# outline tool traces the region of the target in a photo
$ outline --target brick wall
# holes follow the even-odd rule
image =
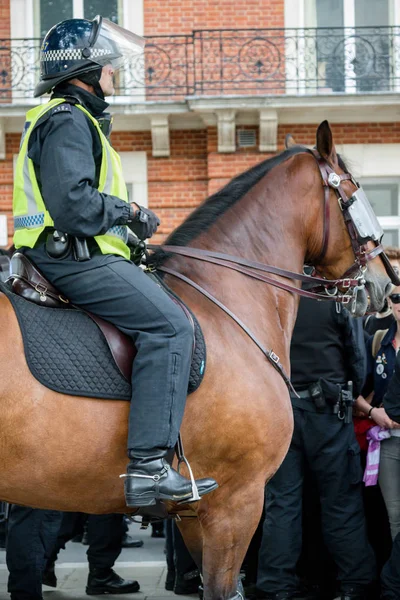
[[[190,34],[194,29],[247,28],[275,28],[284,27],[284,0],[239,0],[235,2],[228,0],[172,0],[163,3],[157,0],[146,0],[144,4],[144,29],[145,35],[179,34]]]
[[[9,39],[11,35],[10,32],[10,0],[0,0],[0,39]]]
[[[112,142],[117,151],[146,151],[148,159],[148,182],[149,206],[158,213],[163,223],[154,241],[160,241],[186,217],[191,211],[209,195],[215,192],[236,175],[273,155],[258,152],[257,147],[250,149],[241,149],[233,154],[220,154],[217,150],[217,128],[210,128],[206,130],[170,131],[171,156],[167,158],[153,158],[151,151],[151,132],[115,132],[112,136]],[[362,143],[400,143],[400,122],[391,123],[333,124],[332,129],[335,142],[347,144]],[[0,162],[0,213],[9,214],[10,233],[11,225],[13,166],[13,155],[18,152],[20,134],[6,134],[6,160]],[[285,135],[290,132],[299,143],[311,144],[315,142],[316,125],[279,125],[278,130],[278,140],[279,150],[283,150]]]

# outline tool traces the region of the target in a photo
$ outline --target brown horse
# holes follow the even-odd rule
[[[242,329],[195,289],[169,275],[166,282],[195,312],[203,329],[207,345],[207,369],[201,388],[188,399],[182,429],[186,452],[196,477],[212,476],[219,482],[219,489],[190,506],[195,518],[182,519],[180,526],[186,543],[203,572],[205,600],[239,597],[237,584],[240,567],[262,511],[265,484],[278,468],[287,452],[292,432],[292,411],[287,387],[283,379]],[[0,431],[2,466],[0,496],[4,501],[36,507],[93,513],[124,512],[123,482],[118,476],[125,472],[128,402],[100,400],[59,394],[46,388],[33,378],[26,364],[21,335],[14,312],[5,296],[0,294],[1,331],[0,362]],[[317,162],[306,150],[296,148],[264,162],[237,178],[198,209],[170,238],[169,243],[239,255],[244,258],[302,272],[304,262],[315,265],[324,276],[334,279],[342,276],[355,261],[352,243],[333,187],[327,194],[329,238],[325,237],[327,221],[321,175]],[[257,336],[265,346],[274,350],[289,374],[289,349],[298,303],[296,295],[220,266],[181,256],[169,256],[163,264],[190,278],[208,290],[235,313]],[[379,256],[371,261],[365,273],[371,310],[379,309],[392,285]],[[329,125],[325,121],[317,131],[317,150],[337,174],[342,174],[334,148]],[[363,314],[367,304],[367,293],[360,288],[354,307],[355,314]],[[355,190],[356,185],[348,178],[341,183],[349,198]],[[288,280],[273,274],[278,283]],[[176,513],[186,507],[171,507]]]

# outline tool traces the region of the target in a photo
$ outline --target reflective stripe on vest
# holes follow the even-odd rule
[[[34,247],[40,235],[46,227],[54,227],[54,223],[46,207],[37,182],[33,161],[28,156],[28,147],[30,135],[41,117],[48,111],[65,101],[62,97],[28,111],[17,162],[14,183],[13,208],[15,233],[14,234],[14,244],[16,248],[23,246]],[[88,117],[95,127],[98,133],[102,147],[102,158],[100,170],[98,190],[117,197],[128,202],[128,197],[119,155],[112,147],[102,132],[97,120],[81,105],[75,105]],[[130,252],[127,245],[128,231],[125,225],[112,226],[106,233],[94,238],[103,254],[117,254],[129,260]]]

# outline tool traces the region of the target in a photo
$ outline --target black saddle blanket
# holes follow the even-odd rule
[[[0,291],[7,295],[16,313],[21,330],[27,363],[33,376],[41,383],[54,391],[70,395],[120,400],[131,400],[131,385],[122,375],[114,361],[107,343],[98,326],[84,313],[74,309],[54,309],[37,305],[11,292],[6,284],[0,283]],[[195,391],[201,383],[204,374],[206,357],[205,341],[199,324],[194,317],[196,343],[191,370],[188,393]]]

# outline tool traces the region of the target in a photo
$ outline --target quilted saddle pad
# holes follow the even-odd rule
[[[0,282],[0,291],[7,295],[16,313],[22,334],[27,363],[32,374],[43,385],[53,390],[64,394],[127,401],[131,399],[131,384],[123,376],[115,363],[107,343],[100,329],[86,314],[75,309],[54,309],[37,305],[11,292],[7,285]],[[195,391],[201,383],[205,371],[206,355],[205,341],[199,324],[194,317],[196,342],[189,382],[188,393]]]

